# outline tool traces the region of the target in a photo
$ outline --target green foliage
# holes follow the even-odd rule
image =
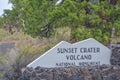
[[[81,2],[78,0],[65,0],[60,4],[56,5],[55,6],[56,2],[55,0],[50,1],[48,0],[34,0],[36,1],[28,0],[22,0],[18,1],[14,0],[9,0],[13,5],[13,9],[11,10],[5,10],[2,20],[9,26],[16,27],[19,29],[18,27],[22,28],[25,32],[26,33],[32,35],[33,37],[40,36],[49,37],[53,34],[55,34],[55,30],[60,27],[64,27],[69,26],[71,29],[71,38],[75,38],[75,40],[80,40],[91,37],[95,38],[105,44],[109,43],[111,39],[110,40],[112,33],[112,28],[115,28],[116,30],[117,31],[115,36],[119,36],[120,24],[120,5],[119,1],[114,5],[109,3],[107,0],[98,2],[94,1],[87,1],[85,0]]]
[[[65,0],[63,4],[57,6],[57,9],[51,12],[53,13],[52,16],[57,16],[51,18],[54,19],[58,16],[60,16],[59,17],[55,23],[55,25],[64,27],[65,26],[70,26],[71,28],[72,34],[71,34],[76,40],[80,40],[85,39],[91,37],[95,38],[96,39],[104,44],[108,44],[111,40],[112,30],[112,28],[115,28],[117,30],[117,34],[118,33],[120,26],[119,22],[120,17],[119,14],[120,8],[120,4],[113,5],[108,3],[108,1],[94,2],[93,3],[84,1],[82,2],[80,2],[72,0]]]

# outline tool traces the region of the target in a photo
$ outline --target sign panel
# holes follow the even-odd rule
[[[83,41],[77,42],[73,44],[71,44],[65,41],[62,41],[56,45],[56,46],[51,49],[35,60],[26,66],[28,67],[32,67],[34,68],[38,66],[43,67],[49,67],[47,68],[56,67],[61,67],[78,66],[93,66],[105,64],[110,65],[110,61],[111,53],[110,49],[100,43],[94,39],[92,38],[84,40]]]

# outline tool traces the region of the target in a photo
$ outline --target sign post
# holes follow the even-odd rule
[[[111,53],[110,49],[105,46],[94,39],[92,38],[84,40],[83,41],[77,42],[73,44],[67,43],[69,42],[62,41],[56,45],[56,46],[51,49],[35,60],[29,64],[28,63],[27,67],[31,67],[36,68],[37,66],[50,68],[55,67],[61,67],[78,66],[94,66],[99,65],[97,66],[105,64],[110,65],[110,61]]]

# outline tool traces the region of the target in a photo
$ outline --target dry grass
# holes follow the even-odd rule
[[[0,39],[1,43],[13,43],[15,44],[15,48],[14,49],[16,53],[15,55],[9,52],[0,57],[0,64],[4,66],[10,67],[13,63],[14,65],[16,61],[21,61],[21,64],[26,62],[27,63],[28,63],[38,57],[46,51],[51,48],[58,43],[63,40],[68,41],[70,37],[70,28],[59,28],[58,30],[57,28],[55,35],[49,38],[40,38],[42,39],[37,38],[33,38],[29,35],[28,35],[21,31],[22,32],[17,32],[12,35],[7,32],[6,31],[1,29],[0,32],[1,30],[0,35]],[[11,55],[13,59],[12,58],[12,62],[11,60],[10,57],[11,59]],[[20,57],[21,56],[23,57]]]

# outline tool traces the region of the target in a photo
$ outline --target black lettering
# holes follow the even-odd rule
[[[83,54],[81,57],[82,60],[84,60]]]
[[[70,55],[66,55],[66,58],[68,61],[70,57],[68,56]]]
[[[100,52],[100,48],[97,48],[97,52],[99,53]]]
[[[57,62],[56,65],[57,66],[59,66]]]
[[[57,51],[57,53],[76,53],[77,52],[77,48],[58,48]]]
[[[66,55],[66,59],[69,60],[91,60],[92,58],[92,56],[90,55]]]
[[[77,55],[77,60],[80,60],[80,55]]]
[[[75,60],[75,55],[71,55],[70,58],[70,60]]]
[[[79,66],[93,66],[100,65],[100,61],[96,62],[79,62]]]
[[[80,53],[99,53],[100,52],[100,48],[96,47],[91,47],[93,48],[80,48]]]
[[[88,48],[88,52],[92,52],[92,48]]]
[[[92,56],[90,55],[84,55],[84,59],[91,60]]]
[[[67,49],[63,48],[63,52],[65,53],[69,53],[70,52],[70,48]]]
[[[60,53],[60,49],[58,47],[57,52],[58,53]]]
[[[80,48],[80,52],[83,53],[84,53],[84,50],[83,52],[84,48]]]
[[[56,63],[56,66],[61,67],[65,67],[72,66],[76,66],[75,62],[69,62],[71,63],[67,62],[62,62],[60,63]]]
[[[75,49],[73,53],[77,53],[77,48],[73,48]]]
[[[87,48],[84,48],[84,53],[87,53]]]

